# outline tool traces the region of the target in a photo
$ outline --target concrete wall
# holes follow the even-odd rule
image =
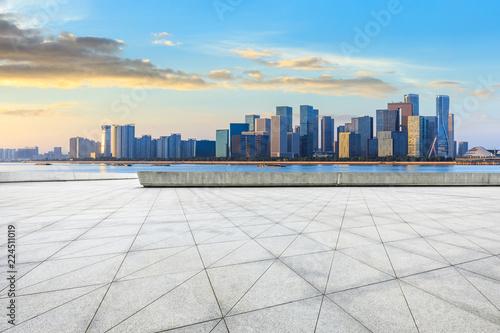
[[[19,182],[39,182],[62,181],[74,181],[97,180],[107,180],[130,179],[137,179],[137,175],[133,173],[101,173],[57,172],[0,172],[0,183]]]
[[[500,173],[368,173],[302,172],[298,173],[292,172],[138,172],[139,182],[146,187],[274,187],[297,186],[500,186]]]

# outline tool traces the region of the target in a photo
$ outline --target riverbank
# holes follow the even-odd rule
[[[457,165],[455,161],[440,162],[434,161],[417,161],[413,162],[407,161],[334,161],[167,161],[120,161],[112,160],[110,161],[46,161],[50,163],[88,164],[107,164],[111,163],[130,164],[206,164],[239,165],[277,164],[286,165]]]

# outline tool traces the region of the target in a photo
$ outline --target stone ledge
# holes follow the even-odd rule
[[[67,181],[78,181],[101,180],[110,180],[133,179],[137,179],[137,175],[132,173],[90,173],[68,172],[0,172],[0,183],[21,182],[44,182]]]
[[[353,172],[349,173],[327,172],[160,172],[138,171],[139,182],[145,187],[290,187],[310,187],[361,186],[500,186],[500,173],[367,173]]]

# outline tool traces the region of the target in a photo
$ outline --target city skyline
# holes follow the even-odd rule
[[[11,148],[39,145],[41,151],[48,151],[75,136],[98,140],[100,125],[135,123],[140,130],[138,136],[146,134],[158,137],[167,133],[181,132],[186,137],[215,140],[215,131],[252,113],[269,118],[274,114],[274,105],[293,105],[295,110],[294,124],[299,123],[297,105],[313,105],[323,115],[332,116],[338,125],[364,115],[375,117],[376,110],[386,109],[388,102],[404,102],[403,94],[411,93],[420,94],[419,115],[435,116],[435,95],[450,95],[450,113],[455,114],[454,139],[469,142],[470,147],[479,146],[494,148],[500,144],[500,118],[496,115],[499,104],[499,76],[495,68],[498,46],[490,42],[500,31],[494,17],[499,5],[492,1],[484,1],[481,6],[470,3],[452,7],[447,0],[434,5],[404,1],[319,2],[315,6],[305,3],[242,1],[236,3],[203,1],[159,3],[153,8],[126,1],[119,6],[91,1],[52,1],[52,7],[42,5],[35,1],[1,1],[0,88],[3,98],[0,104],[0,146]],[[482,20],[473,20],[480,13]],[[425,18],[426,26],[419,24]]]

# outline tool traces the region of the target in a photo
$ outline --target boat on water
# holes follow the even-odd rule
[[[131,164],[116,163],[112,163],[107,165],[114,166],[125,166],[129,167],[133,165]]]
[[[37,163],[34,165],[53,165],[50,163]]]
[[[259,164],[258,167],[287,167],[279,164]]]

